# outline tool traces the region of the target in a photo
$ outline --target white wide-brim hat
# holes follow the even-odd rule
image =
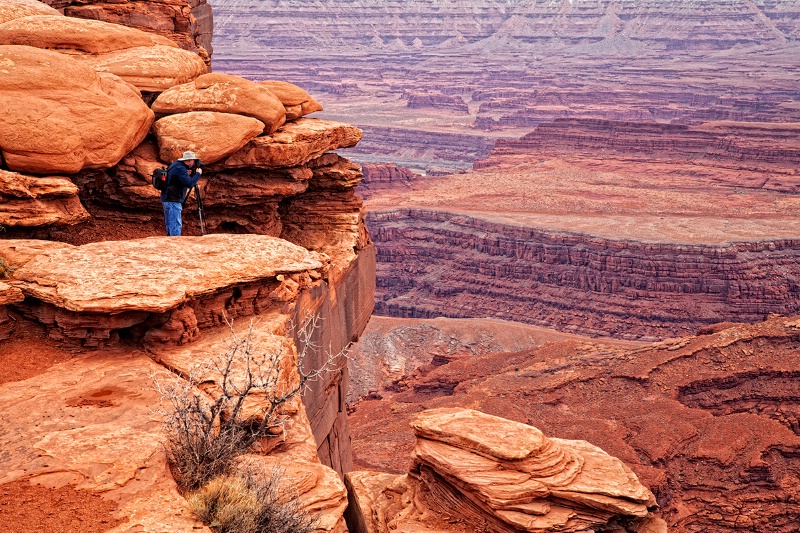
[[[185,151],[182,156],[182,157],[177,160],[182,161],[191,160],[195,160],[199,159],[194,152],[190,151]]]

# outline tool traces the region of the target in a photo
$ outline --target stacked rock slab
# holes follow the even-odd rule
[[[587,442],[549,438],[533,427],[467,409],[441,408],[421,412],[412,423],[417,439],[409,474],[402,476],[357,472],[348,474],[347,481],[354,507],[349,519],[352,532],[373,533],[393,531],[475,531],[481,528],[488,531],[545,533],[549,532],[642,531],[657,531],[661,521],[649,516],[649,510],[656,508],[653,495],[622,462]]]
[[[196,53],[209,65],[212,51],[213,18],[211,6],[204,0],[157,0],[122,2],[95,0],[45,0],[45,3],[63,12],[66,16],[84,19],[97,20],[131,27],[166,37],[178,44],[181,48]]]

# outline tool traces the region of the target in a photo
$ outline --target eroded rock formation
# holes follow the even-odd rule
[[[399,392],[384,391],[383,398],[359,401],[350,417],[354,440],[355,467],[399,474],[407,470],[406,456],[416,445],[406,427],[421,410],[468,405],[487,413],[526,423],[560,439],[585,439],[625,462],[653,492],[671,532],[731,533],[742,529],[756,533],[789,533],[795,531],[800,515],[797,497],[800,437],[796,347],[800,332],[797,317],[772,317],[758,324],[721,324],[703,329],[700,334],[637,347],[612,346],[601,341],[550,342],[533,350],[460,358],[410,379]]]
[[[547,438],[536,428],[467,409],[444,409],[423,410],[411,422],[416,438],[409,475],[394,477],[364,472],[347,474],[348,486],[355,504],[351,516],[351,529],[357,533],[385,532],[395,530],[475,531],[481,529],[502,532],[583,532],[605,530],[613,523],[617,530],[638,532],[643,523],[657,524],[659,520],[649,515],[648,507],[655,508],[655,498],[622,462],[587,442]],[[622,526],[633,521],[630,530]]]
[[[291,83],[271,82],[279,97],[266,86],[224,74],[207,74],[206,56],[194,40],[196,20],[190,5],[179,2],[80,3],[52,2],[76,20],[47,10],[1,9],[6,25],[0,52],[0,92],[8,109],[0,123],[2,158],[0,176],[0,279],[0,338],[10,338],[0,356],[0,365],[25,360],[32,353],[70,363],[47,370],[25,367],[58,412],[51,416],[30,406],[43,404],[40,396],[21,394],[32,382],[11,380],[0,388],[1,398],[15,398],[15,408],[2,414],[4,428],[20,422],[27,429],[3,434],[2,449],[19,451],[0,458],[0,484],[28,481],[55,487],[70,485],[100,493],[116,504],[115,518],[125,521],[120,530],[164,531],[207,530],[192,518],[169,473],[162,447],[165,436],[151,379],[180,379],[225,351],[231,334],[251,336],[265,350],[279,349],[285,382],[297,382],[300,362],[306,371],[328,368],[280,412],[286,431],[258,444],[246,461],[269,470],[276,464],[285,465],[284,482],[297,492],[301,507],[317,519],[318,532],[344,533],[345,488],[339,476],[351,468],[349,432],[346,419],[347,367],[336,355],[361,334],[374,306],[374,251],[365,228],[363,204],[353,191],[362,176],[359,167],[328,151],[358,143],[362,131],[350,125],[303,117],[322,108],[309,94]],[[220,234],[172,239],[163,236],[159,196],[149,183],[151,172],[192,148],[208,163],[201,188],[206,200],[209,230]],[[148,33],[110,23],[126,21],[145,23]],[[193,39],[175,46],[176,32]],[[160,119],[150,135],[156,101]],[[313,325],[304,335],[298,331],[310,319]],[[62,244],[30,237],[64,239]],[[68,381],[56,395],[51,387]],[[57,225],[74,224],[74,229],[62,230]],[[61,68],[55,83],[52,68]],[[45,455],[53,461],[31,459]]]
[[[123,3],[99,0],[47,0],[46,3],[61,11],[69,17],[103,21],[138,29],[166,37],[178,44],[182,48],[196,53],[208,63],[213,52],[212,46],[213,20],[211,5],[204,0],[150,0],[146,1],[136,0]]]

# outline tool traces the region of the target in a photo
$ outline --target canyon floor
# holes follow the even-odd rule
[[[363,398],[351,407],[350,420],[353,438],[354,464],[359,469],[404,473],[414,441],[408,425],[412,416],[427,408],[462,406],[533,425],[558,438],[584,438],[625,461],[655,494],[671,532],[795,532],[800,515],[800,461],[800,440],[797,354],[800,326],[796,318],[773,317],[759,324],[722,324],[702,330],[699,335],[633,347],[596,339],[553,340],[530,350],[465,357],[424,367],[373,398]]]

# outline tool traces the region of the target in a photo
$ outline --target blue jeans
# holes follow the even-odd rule
[[[182,206],[181,202],[162,202],[164,212],[167,234],[170,236],[180,236],[182,229]]]

